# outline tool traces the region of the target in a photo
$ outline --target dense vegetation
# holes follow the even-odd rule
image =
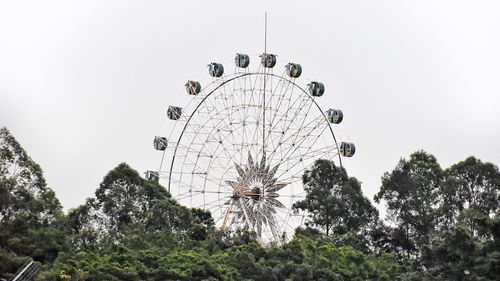
[[[92,198],[88,198],[84,204],[64,214],[57,198],[45,182],[41,168],[32,160],[4,127],[0,132],[0,278],[9,278],[30,256],[43,268],[36,280],[500,280],[500,172],[495,165],[470,157],[446,169],[442,169],[434,156],[422,151],[415,152],[407,159],[401,159],[394,170],[383,174],[381,187],[374,201],[386,203],[388,215],[385,221],[380,218],[377,210],[363,194],[360,182],[329,161],[319,160],[302,176],[307,197],[294,205],[295,212],[304,212],[308,218],[306,226],[297,230],[294,239],[282,245],[260,245],[252,234],[245,231],[230,233],[217,230],[209,213],[203,210],[186,208],[178,204],[161,185],[144,179],[127,164],[120,164],[106,175]]]

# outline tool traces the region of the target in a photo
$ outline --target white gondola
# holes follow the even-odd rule
[[[146,179],[151,181],[158,182],[159,182],[159,172],[155,171],[146,171]]]
[[[314,81],[308,84],[309,93],[313,96],[318,97],[322,96],[324,94],[325,88],[323,83]]]
[[[342,122],[343,118],[343,113],[341,110],[335,109],[329,109],[327,112],[327,117],[329,122],[334,124],[338,124]]]
[[[272,54],[269,54],[265,53],[261,55],[261,64],[266,68],[273,68],[276,64],[276,55]]]
[[[342,142],[340,145],[340,152],[342,156],[347,157],[352,157],[355,153],[356,150],[355,147],[354,143],[348,142]]]
[[[173,106],[169,106],[167,112],[168,118],[172,120],[178,120],[181,116],[182,112],[182,108]]]
[[[167,139],[168,138],[164,137],[155,136],[153,144],[155,149],[158,150],[162,150],[160,151],[166,150],[167,146]]]
[[[248,55],[244,54],[237,53],[235,59],[235,63],[237,67],[244,68],[248,67],[250,62],[250,59]]]
[[[222,64],[216,63],[212,63],[208,65],[209,69],[209,74],[213,77],[220,77],[222,76],[224,72],[224,68]]]
[[[196,95],[200,93],[201,91],[201,85],[199,82],[190,80],[185,84],[186,90],[186,92],[191,95]]]
[[[293,63],[289,63],[286,67],[286,71],[289,77],[294,78],[299,78],[302,72],[302,68],[300,64]]]

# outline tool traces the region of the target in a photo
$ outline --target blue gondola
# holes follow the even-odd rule
[[[212,63],[208,65],[209,69],[209,74],[213,77],[220,77],[222,76],[224,72],[224,68],[222,64],[216,63]]]
[[[340,145],[340,152],[342,156],[347,157],[352,157],[355,153],[356,150],[355,147],[354,143],[348,142],[342,142]]]
[[[296,78],[300,77],[300,76],[302,72],[302,68],[300,64],[293,63],[289,63],[286,67],[286,71],[288,75],[292,78]]]
[[[167,139],[168,138],[164,137],[155,136],[153,144],[155,149],[158,150],[164,151],[167,147]]]
[[[266,68],[273,68],[276,64],[276,55],[272,54],[269,54],[265,53],[261,55],[261,64]]]
[[[337,124],[341,123],[343,119],[343,113],[341,110],[335,109],[329,109],[327,112],[327,117],[330,123]]]
[[[185,84],[186,90],[186,92],[191,95],[196,95],[200,93],[201,91],[201,85],[199,82],[190,80]]]
[[[322,96],[324,94],[325,88],[323,83],[314,81],[314,82],[309,83],[308,86],[309,93],[313,96],[318,97]]]
[[[235,63],[237,67],[244,68],[248,67],[250,62],[250,59],[248,55],[244,54],[237,53],[235,59]]]
[[[151,180],[149,181],[159,182],[159,172],[155,171],[146,171],[146,179]]]
[[[167,111],[167,115],[169,119],[174,120],[178,120],[181,116],[182,112],[182,108],[173,106],[169,106]]]

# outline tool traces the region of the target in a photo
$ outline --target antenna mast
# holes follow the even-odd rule
[[[267,51],[267,12],[265,12],[265,32],[264,49],[265,49],[264,53],[268,52]]]
[[[265,66],[264,68],[264,77],[263,98],[263,125],[262,138],[263,138],[262,149],[263,157],[266,153],[265,149],[266,145],[265,131],[266,115],[266,93],[267,71]],[[267,54],[267,12],[265,12],[265,27],[264,50],[264,54]]]

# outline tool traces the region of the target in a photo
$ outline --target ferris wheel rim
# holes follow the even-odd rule
[[[325,115],[322,109],[311,94],[310,94],[302,87],[296,83],[295,83],[294,79],[287,79],[286,77],[278,75],[273,73],[261,72],[252,72],[236,73],[222,77],[213,81],[202,90],[204,90],[216,83],[220,83],[201,99],[189,116],[186,121],[178,137],[172,158],[169,171],[168,182],[168,192],[171,192],[172,177],[172,173],[177,154],[178,147],[187,128],[192,118],[198,110],[204,103],[208,98],[218,90],[225,85],[230,82],[243,77],[257,75],[270,76],[289,83],[296,87],[305,94],[308,98],[316,107],[322,114],[322,116],[328,127],[333,138],[337,152],[340,167],[342,167],[342,159],[339,146],[332,128],[331,124]],[[227,77],[231,77],[228,80]]]

